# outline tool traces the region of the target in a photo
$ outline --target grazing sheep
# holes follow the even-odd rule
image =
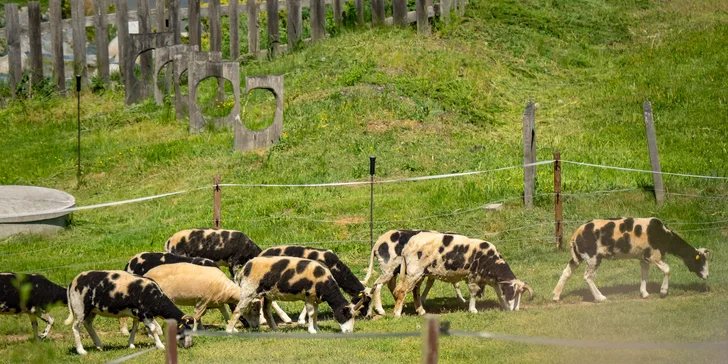
[[[228,278],[226,274],[216,267],[201,266],[188,263],[177,263],[173,264],[163,264],[148,271],[143,277],[151,279],[161,287],[163,293],[177,305],[195,307],[193,330],[197,330],[199,320],[208,308],[219,308],[222,312],[226,303],[233,311],[240,300],[240,287]],[[226,321],[230,318],[226,316]]]
[[[329,250],[298,246],[283,245],[266,249],[259,255],[263,257],[280,256],[303,258],[317,261],[328,268],[339,286],[345,293],[349,295],[352,303],[360,301],[363,295],[371,296],[370,290],[366,288],[344,263],[343,263],[333,251]],[[305,306],[299,317],[298,324],[305,324],[306,312]],[[368,310],[368,302],[364,310]]]
[[[407,245],[401,250],[402,260],[401,270],[403,277],[397,285],[394,293],[395,299],[394,314],[397,318],[401,315],[407,293],[413,291],[415,310],[421,315],[426,314],[419,296],[419,288],[424,278],[429,276],[451,283],[467,280],[470,293],[469,312],[477,312],[475,305],[477,297],[482,295],[485,284],[493,287],[503,310],[519,310],[520,299],[523,292],[527,291],[533,299],[533,290],[525,283],[517,279],[509,266],[491,243],[458,235],[435,233],[422,233],[412,237]]]
[[[302,300],[306,302],[306,307],[309,317],[309,333],[316,333],[318,328],[317,319],[319,302],[327,302],[332,309],[335,321],[340,324],[342,332],[353,332],[354,318],[360,314],[360,309],[371,299],[363,294],[360,301],[355,305],[351,305],[344,297],[330,271],[322,264],[312,260],[289,257],[259,257],[251,260],[246,264],[236,277],[241,289],[241,299],[227,328],[227,332],[231,332],[234,324],[238,317],[242,314],[254,329],[258,326],[257,316],[253,310],[254,304],[259,298],[263,298],[263,309],[272,330],[277,330],[275,323],[272,319],[271,300],[276,299],[290,301]]]
[[[663,296],[667,295],[670,270],[664,259],[667,254],[672,254],[681,258],[688,269],[702,279],[708,279],[708,268],[707,255],[712,251],[702,248],[695,249],[673,232],[666,228],[658,218],[636,218],[628,217],[605,220],[593,220],[579,227],[573,235],[570,244],[572,257],[553,291],[553,300],[558,302],[564,286],[574,270],[584,261],[587,265],[584,278],[596,302],[601,302],[606,300],[594,283],[596,272],[603,259],[636,259],[640,261],[642,272],[640,291],[642,297],[646,299],[649,295],[646,289],[649,266],[654,265],[664,273],[664,277],[660,292]]]
[[[179,263],[189,263],[203,266],[220,268],[215,262],[209,259],[196,257],[185,257],[169,253],[151,252],[142,252],[132,257],[123,270],[138,276],[143,276],[150,270],[160,265]],[[122,334],[129,335],[127,324],[127,318],[123,317],[120,320],[120,331]],[[230,317],[224,306],[220,306],[219,309],[226,322]]]
[[[27,314],[30,319],[33,330],[34,337],[42,339],[48,336],[54,322],[53,317],[47,312],[52,305],[60,303],[67,304],[67,294],[66,289],[50,281],[42,275],[33,274],[0,273],[0,314],[6,315],[17,314]],[[29,285],[29,290],[25,302],[22,302],[20,291],[24,285]],[[42,333],[38,336],[38,317],[48,324]]]
[[[192,229],[179,231],[170,237],[165,244],[165,251],[174,254],[189,257],[198,257],[210,259],[221,265],[228,267],[233,278],[236,273],[246,262],[260,254],[262,250],[246,235],[240,231],[206,228],[204,229]],[[284,323],[291,323],[291,318],[273,301],[273,307]]]
[[[369,307],[368,316],[372,316],[372,308],[375,308],[378,314],[382,315],[386,314],[382,306],[381,293],[382,287],[385,283],[393,295],[397,278],[397,276],[400,272],[400,267],[402,260],[401,254],[402,250],[407,244],[412,237],[422,233],[438,233],[438,232],[426,230],[392,230],[385,233],[378,238],[372,249],[370,256],[369,264],[366,276],[362,283],[366,285],[372,274],[375,255],[377,258],[381,272],[380,276],[375,282],[373,288],[373,295],[374,305]],[[434,281],[434,277],[429,277],[424,291],[421,296],[421,300],[424,302]],[[459,281],[453,284],[459,301],[466,302],[461,293],[459,287]],[[452,232],[447,234],[457,235]]]
[[[90,271],[82,272],[74,278],[68,290],[68,298],[69,316],[65,322],[66,326],[73,323],[72,327],[75,339],[76,351],[82,355],[86,354],[81,341],[80,330],[83,324],[95,343],[97,349],[102,350],[102,344],[92,325],[94,318],[98,315],[109,317],[132,317],[134,320],[128,343],[130,348],[134,348],[134,336],[140,319],[152,332],[155,344],[159,349],[165,349],[158,335],[162,334],[162,329],[153,319],[158,316],[167,319],[175,319],[178,324],[178,339],[182,341],[185,348],[191,346],[191,337],[184,334],[184,329],[189,329],[193,319],[183,314],[162,291],[158,284],[147,278],[135,276],[126,271],[110,271]]]

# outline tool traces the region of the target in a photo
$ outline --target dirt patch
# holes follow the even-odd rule
[[[376,119],[368,122],[367,127],[367,131],[375,133],[382,133],[390,129],[394,128],[404,130],[415,130],[423,128],[422,124],[414,120],[407,119],[399,120],[386,120]]]
[[[358,217],[351,217],[347,218],[337,219],[335,223],[338,225],[346,225],[360,223],[365,221],[364,218]]]

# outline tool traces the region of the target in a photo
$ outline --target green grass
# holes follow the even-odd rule
[[[149,101],[125,108],[121,92],[82,95],[84,183],[75,187],[76,100],[55,97],[11,102],[1,113],[0,183],[45,186],[70,191],[82,206],[210,185],[215,174],[220,174],[224,183],[314,183],[368,179],[368,155],[377,155],[377,178],[383,179],[498,168],[522,163],[521,119],[526,101],[537,101],[537,159],[546,160],[558,149],[566,160],[650,169],[640,105],[647,98],[653,103],[662,169],[671,172],[728,176],[728,53],[728,1],[576,1],[471,1],[465,17],[448,26],[436,24],[432,37],[420,37],[411,30],[381,29],[343,30],[335,37],[272,61],[251,61],[240,67],[244,75],[285,74],[284,135],[280,143],[264,151],[233,153],[230,130],[212,130],[190,135],[186,123],[174,121],[174,108]],[[657,295],[661,272],[650,270],[650,299],[638,300],[639,266],[636,261],[605,261],[596,281],[610,301],[595,306],[578,269],[567,285],[560,305],[550,303],[551,291],[569,258],[567,252],[553,249],[553,166],[538,166],[535,208],[523,209],[521,169],[451,179],[376,185],[375,236],[393,228],[423,228],[456,231],[493,241],[518,275],[536,289],[536,298],[517,313],[494,310],[494,295],[487,291],[482,313],[474,315],[456,301],[450,285],[437,283],[425,307],[459,330],[603,341],[691,342],[725,340],[728,315],[728,269],[724,263],[728,230],[726,223],[690,225],[669,222],[709,223],[728,219],[726,181],[664,176],[667,192],[724,197],[699,198],[670,195],[663,206],[655,205],[650,175],[563,164],[564,193],[633,188],[625,192],[564,197],[564,220],[627,216],[659,216],[691,244],[715,251],[707,283],[688,272],[677,258],[667,258],[672,269],[670,295],[662,300]],[[212,226],[212,192],[207,189],[147,202],[76,212],[70,228],[54,237],[21,236],[0,242],[0,263],[6,271],[36,271],[64,285],[83,269],[120,269],[127,258],[141,251],[160,250],[166,237],[183,228]],[[223,188],[223,227],[243,230],[261,247],[297,242],[317,242],[336,251],[361,278],[368,259],[368,186],[329,188]],[[422,347],[418,338],[330,341],[197,338],[193,348],[180,353],[182,362],[245,360],[310,361],[312,351],[320,362],[417,361]],[[721,353],[672,350],[624,351],[588,350],[448,337],[440,341],[440,358],[447,362],[473,362],[490,358],[521,362],[719,361]],[[0,317],[0,357],[4,361],[38,361],[77,362],[70,329],[62,324],[67,309],[60,307],[53,310],[57,321],[52,339],[39,345],[26,341],[31,328],[26,317]],[[101,362],[139,351],[125,348],[115,320],[99,318],[96,322],[108,350],[90,353],[86,361]],[[357,321],[356,332],[414,331],[424,322],[407,303],[407,317]],[[243,100],[246,126],[273,113],[267,93]],[[479,211],[412,221],[401,221],[467,209],[508,197],[501,211]],[[336,331],[328,306],[322,306],[323,332]],[[216,81],[204,87],[200,105],[211,107]],[[164,354],[154,351],[135,362],[161,361]],[[300,303],[283,304],[291,315],[300,310]],[[138,336],[138,348],[151,346],[149,338]],[[565,242],[579,224],[565,225]],[[391,313],[392,297],[384,290],[385,308]],[[218,313],[213,311],[206,323],[222,323]],[[493,235],[497,231],[542,224]]]

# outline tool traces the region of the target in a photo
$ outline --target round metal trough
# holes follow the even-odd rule
[[[0,239],[20,233],[51,235],[64,228],[68,224],[70,212],[63,211],[75,206],[75,198],[71,195],[60,190],[31,186],[12,186],[0,186]]]

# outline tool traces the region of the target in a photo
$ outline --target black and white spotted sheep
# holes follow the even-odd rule
[[[81,341],[80,330],[83,324],[99,350],[102,350],[102,344],[92,325],[94,318],[98,315],[118,318],[131,316],[134,320],[128,343],[130,348],[134,348],[134,337],[140,319],[152,332],[155,344],[160,349],[165,348],[158,336],[162,334],[162,328],[155,322],[154,317],[161,317],[165,319],[173,319],[177,321],[177,339],[182,341],[185,348],[191,346],[191,337],[184,334],[184,329],[190,329],[193,321],[192,317],[184,315],[162,291],[158,284],[150,279],[136,276],[121,270],[115,271],[90,271],[82,272],[74,278],[68,290],[68,298],[69,316],[65,322],[66,326],[73,323],[72,327],[75,339],[76,351],[82,355],[86,354]]]
[[[34,337],[43,339],[48,336],[54,322],[53,317],[47,312],[51,306],[61,303],[67,304],[67,294],[66,289],[52,282],[43,276],[38,274],[30,274],[0,273],[0,314],[4,315],[21,314],[28,314],[33,330]],[[38,327],[37,318],[43,320],[47,325],[43,332],[38,336]],[[27,296],[21,294],[24,286],[28,287]],[[25,296],[25,303],[23,299],[21,296]]]
[[[361,313],[360,309],[371,299],[367,296],[363,296],[355,305],[350,304],[342,294],[338,285],[331,272],[322,264],[313,260],[290,257],[259,257],[253,259],[246,264],[236,278],[241,289],[241,299],[227,328],[227,332],[232,332],[232,326],[238,318],[241,313],[254,329],[258,326],[258,316],[254,304],[258,299],[263,298],[263,308],[271,329],[277,330],[277,326],[272,319],[271,304],[272,300],[296,301],[305,300],[309,321],[308,331],[315,334],[318,329],[317,317],[319,303],[325,302],[331,307],[335,321],[340,325],[342,332],[353,332],[354,320]]]
[[[482,296],[486,284],[495,290],[502,309],[519,311],[521,295],[527,290],[532,300],[534,291],[525,283],[517,279],[510,267],[498,252],[493,244],[479,239],[471,239],[465,236],[437,233],[421,233],[412,237],[409,242],[401,251],[403,277],[397,285],[394,292],[395,300],[394,313],[397,318],[401,315],[407,293],[412,292],[416,311],[421,315],[426,314],[419,296],[419,287],[425,277],[433,277],[439,280],[452,283],[466,280],[470,294],[469,311],[476,312],[476,297]]]
[[[397,276],[400,272],[400,266],[402,261],[401,254],[402,250],[413,236],[422,233],[439,233],[435,231],[425,230],[390,230],[379,237],[373,247],[370,256],[369,264],[366,276],[362,282],[365,286],[372,275],[375,255],[379,264],[381,273],[379,278],[375,282],[373,286],[373,304],[368,311],[368,316],[372,316],[372,308],[376,309],[377,313],[381,315],[386,314],[382,306],[381,293],[382,287],[385,283],[393,295],[397,278]],[[420,297],[423,302],[434,282],[434,278],[428,278],[425,289]],[[459,287],[459,281],[453,284],[457,296],[462,302],[466,302],[461,293]]]
[[[330,250],[307,247],[286,245],[282,245],[269,248],[263,251],[259,256],[283,256],[303,258],[317,261],[327,267],[341,289],[350,296],[351,303],[358,302],[365,295],[371,297],[371,293],[354,274],[345,263],[344,264],[334,252]],[[298,324],[305,324],[306,312],[305,306],[298,319]],[[364,309],[368,310],[368,300]]]
[[[249,260],[258,256],[262,251],[249,237],[240,231],[207,228],[203,229],[197,229],[183,230],[176,233],[167,240],[164,247],[167,252],[178,255],[189,257],[201,257],[215,261],[218,265],[226,266],[230,269],[231,278],[235,277],[236,272]],[[272,306],[283,322],[288,323],[292,322],[290,318],[274,301]]]
[[[682,259],[688,269],[702,279],[708,279],[708,268],[707,255],[711,253],[710,249],[694,248],[669,229],[658,218],[640,218],[624,217],[604,220],[593,220],[579,227],[573,235],[570,243],[571,259],[562,274],[553,292],[553,301],[559,301],[563,288],[572,273],[582,262],[586,263],[584,278],[596,302],[601,302],[606,300],[594,283],[596,272],[603,259],[636,259],[640,261],[642,274],[640,289],[641,296],[646,299],[649,295],[646,288],[649,268],[651,264],[665,273],[660,292],[664,297],[667,293],[670,268],[664,261],[665,255],[672,254]]]
[[[165,251],[177,255],[188,257],[199,257],[212,260],[221,266],[227,266],[230,270],[231,277],[234,277],[238,269],[251,259],[258,256],[262,250],[246,235],[240,231],[206,228],[202,229],[192,229],[179,231],[170,237],[166,242],[164,247]]]

